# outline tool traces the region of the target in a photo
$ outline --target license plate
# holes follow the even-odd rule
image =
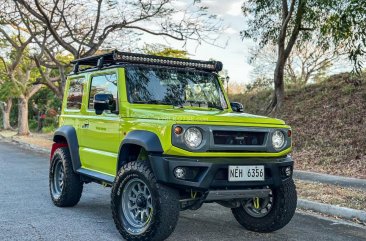
[[[228,180],[231,181],[263,181],[265,173],[264,172],[264,166],[229,166]]]

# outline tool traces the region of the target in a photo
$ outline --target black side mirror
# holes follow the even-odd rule
[[[104,94],[100,93],[102,94],[96,94],[93,101],[95,112],[97,115],[101,115],[102,114],[104,110],[110,110],[114,103],[115,102],[112,94]]]
[[[234,112],[244,112],[244,107],[241,103],[237,102],[230,102],[231,107]]]

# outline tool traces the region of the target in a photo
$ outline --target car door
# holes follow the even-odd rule
[[[87,103],[85,106],[86,110],[83,118],[79,120],[78,136],[79,142],[79,150],[82,167],[89,170],[95,171],[114,176],[115,175],[117,159],[120,141],[120,126],[118,92],[118,74],[116,70],[106,70],[108,71],[99,72],[94,74],[90,74],[88,84],[88,97],[84,99]],[[100,93],[112,94],[115,102],[114,108],[103,112],[100,116],[95,113],[93,102],[95,95]]]

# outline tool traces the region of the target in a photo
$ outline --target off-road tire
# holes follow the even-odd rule
[[[232,212],[235,218],[242,226],[248,230],[252,231],[265,233],[272,232],[278,230],[282,228],[289,223],[293,216],[295,212],[297,203],[297,197],[296,188],[294,183],[292,179],[291,180],[285,181],[282,186],[272,190],[274,196],[273,205],[271,209],[267,215],[263,217],[259,218],[254,217],[250,215],[244,210],[243,206],[236,208],[232,208]]]
[[[174,230],[178,221],[180,208],[179,205],[179,195],[178,191],[157,182],[151,169],[148,161],[137,161],[130,162],[121,167],[115,179],[111,193],[111,206],[113,218],[116,226],[123,238],[129,241],[143,241],[152,240],[156,241],[165,240]],[[127,229],[123,224],[123,211],[121,207],[122,195],[124,188],[128,181],[136,178],[143,181],[151,191],[153,209],[151,218],[146,226],[146,228],[141,234],[133,234],[127,230]]]
[[[80,176],[74,172],[71,159],[70,153],[68,147],[62,147],[57,149],[56,149],[52,157],[50,165],[49,176],[49,189],[52,201],[56,206],[61,207],[71,207],[76,205],[79,201],[81,197],[83,188],[83,183],[80,179]],[[54,191],[53,182],[54,182],[55,168],[58,162],[61,162],[63,167],[63,186],[62,190],[59,195],[55,195],[53,189]]]

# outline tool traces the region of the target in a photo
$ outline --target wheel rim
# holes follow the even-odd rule
[[[149,225],[153,211],[153,207],[152,198],[151,192],[146,183],[141,180],[137,178],[133,178],[126,183],[122,196],[121,204],[122,208],[122,218],[128,226],[127,230],[134,234],[138,234],[144,232]]]
[[[261,198],[255,198],[244,201],[243,206],[244,209],[249,215],[253,217],[260,218],[265,216],[272,210],[273,204],[273,195],[272,190],[267,197]]]
[[[55,198],[56,198],[60,196],[64,186],[64,169],[62,161],[59,160],[56,164],[54,170],[52,186],[52,193]]]

